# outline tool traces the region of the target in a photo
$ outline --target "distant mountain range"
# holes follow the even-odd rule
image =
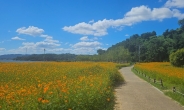
[[[4,55],[0,55],[0,60],[12,60],[18,57],[21,57],[26,55],[24,54],[8,54]]]

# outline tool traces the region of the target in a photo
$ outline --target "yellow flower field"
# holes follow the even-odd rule
[[[142,69],[142,71],[149,71],[158,73],[164,75],[168,77],[175,77],[180,79],[184,79],[184,68],[180,68],[174,67],[168,62],[164,62],[162,63],[158,62],[155,62],[151,63],[143,63],[137,64],[136,63],[135,68],[140,69]]]
[[[184,68],[180,68],[172,66],[169,62],[152,62],[150,63],[138,63],[133,67],[137,70],[144,73],[145,74],[146,74],[152,78],[156,78],[158,80],[162,79],[166,84],[174,86],[180,86],[180,88],[183,88],[184,82]]]
[[[75,110],[96,110],[98,109],[103,110],[113,109],[114,101],[113,86],[116,82],[123,81],[122,77],[119,73],[116,67],[116,64],[112,63],[103,63],[81,62],[34,62],[32,63],[0,63],[0,108],[7,110],[14,109],[24,109],[28,110],[37,109],[44,109]]]

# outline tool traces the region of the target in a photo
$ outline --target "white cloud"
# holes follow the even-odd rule
[[[52,43],[41,41],[39,42],[35,42],[37,43],[31,42],[23,42],[21,47],[17,48],[19,49],[13,49],[8,51],[11,53],[23,53],[23,55],[26,51],[27,49],[27,53],[30,54],[36,54],[43,53],[43,50],[46,49],[46,52],[49,52],[47,53],[51,52],[56,53],[60,50],[62,49],[58,47],[60,46],[60,44]]]
[[[38,36],[44,38],[44,40],[37,42],[24,42],[23,41],[22,46],[18,47],[20,48],[15,49],[7,50],[7,53],[22,53],[24,54],[26,50],[28,50],[28,54],[33,54],[37,53],[35,54],[43,53],[43,49],[47,49],[45,50],[49,53],[56,53],[60,52],[59,53],[63,50],[65,50],[59,46],[61,46],[61,42],[58,41],[60,40],[56,40],[52,38],[54,37],[47,35],[43,34],[44,30],[37,27],[31,26],[27,27],[29,28],[24,27],[17,29],[16,33],[17,31],[20,34],[24,34],[32,36]],[[12,40],[25,40],[17,36],[15,37],[13,37]]]
[[[39,42],[35,42],[37,43],[31,42],[24,42],[22,43],[23,47],[21,48],[25,48],[36,49],[43,49],[44,48],[49,49],[53,49],[60,46],[61,45],[57,43],[50,41],[52,42],[45,41],[41,41]]]
[[[176,7],[177,8],[184,8],[184,0],[168,0],[165,4],[164,6],[170,8]]]
[[[135,7],[130,10],[130,11],[125,14],[125,18],[126,18],[133,17],[131,18],[137,17],[138,19],[137,18],[138,21],[142,20],[146,20],[151,18],[151,9],[146,6],[143,5],[139,7]]]
[[[127,37],[131,35],[127,34],[125,36]]]
[[[98,49],[102,47],[101,46],[102,44],[100,42],[96,41],[90,42],[82,41],[77,43],[73,45],[72,45],[70,49],[67,50],[71,52],[69,53],[80,54],[95,54]]]
[[[90,20],[92,21],[89,21],[89,23],[94,23],[94,20]]]
[[[173,16],[179,18],[179,19],[183,19],[184,17],[184,13],[182,13],[178,10],[177,9],[173,9]]]
[[[46,37],[46,40],[45,38],[44,42],[55,43],[59,43],[59,41],[58,40],[54,40],[53,37],[49,36],[50,37]]]
[[[127,24],[131,25],[142,21],[155,20],[162,20],[166,18],[170,18],[173,17],[173,12],[168,8],[153,8],[153,10],[152,10],[148,7],[143,5],[139,7],[132,8],[131,11],[127,12],[125,15],[124,20]]]
[[[80,38],[80,40],[85,42],[86,41],[94,41],[98,40],[98,37],[94,37],[90,39],[89,40],[88,36],[84,36]]]
[[[47,38],[51,38],[52,36],[42,34],[41,36],[40,34],[40,37]]]
[[[31,26],[27,27],[29,28],[23,27],[19,28],[15,31],[18,32],[20,34],[24,34],[32,36],[36,36],[41,35],[44,31],[44,30],[37,27]]]
[[[79,39],[82,41],[89,41],[89,40],[88,36],[84,36]]]
[[[10,39],[15,40],[26,40],[21,38],[20,37],[17,36]]]
[[[152,19],[155,20],[162,20],[166,18],[170,18],[173,17],[173,12],[168,8],[154,8],[152,12]]]
[[[89,24],[84,22],[77,24],[73,26],[67,26],[63,27],[63,30],[69,32],[76,34],[88,35],[101,36],[102,36],[107,34],[106,30],[107,32],[107,28],[111,25],[110,24],[109,25],[110,21],[105,19],[101,21],[102,20],[100,20],[92,24]]]
[[[108,34],[107,29],[110,28],[118,28],[122,29],[125,26],[131,26],[134,24],[144,21],[157,20],[162,21],[163,19],[175,17],[179,19],[180,19],[184,16],[183,15],[180,11],[175,9],[173,10],[170,9],[166,7],[156,8],[154,8],[152,9],[146,6],[142,5],[142,6],[132,8],[132,9],[123,16],[125,17],[121,19],[117,19],[115,20],[111,19],[107,20],[107,19],[96,21],[98,22],[92,22],[88,23],[82,22],[77,24],[73,26],[64,26],[62,29],[65,31],[76,34],[87,35],[99,36],[103,36]]]

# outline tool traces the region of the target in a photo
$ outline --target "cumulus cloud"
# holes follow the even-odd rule
[[[184,13],[182,13],[178,10],[177,9],[173,9],[173,16],[179,18],[179,19],[183,19],[184,17]]]
[[[152,10],[148,7],[143,5],[139,7],[132,8],[131,11],[127,12],[125,15],[124,21],[128,24],[132,25],[132,24],[143,21],[154,20],[162,20],[166,18],[170,18],[173,17],[173,12],[168,8],[153,8],[153,10]]]
[[[44,30],[37,27],[31,26],[27,27],[29,28],[23,27],[19,28],[15,31],[18,32],[20,34],[24,34],[32,36],[36,36],[41,35],[44,31]]]
[[[128,12],[124,15],[124,18],[114,20],[112,19],[107,20],[107,19],[96,21],[98,22],[91,22],[91,21],[88,23],[82,22],[77,24],[73,26],[64,26],[62,29],[65,31],[76,34],[87,35],[99,36],[103,36],[108,34],[107,29],[110,28],[121,28],[127,26],[131,26],[134,24],[144,21],[157,20],[162,21],[163,19],[175,17],[179,19],[180,19],[184,16],[183,15],[179,10],[175,9],[172,10],[167,7],[155,8],[152,9],[144,5],[138,7],[134,7]]]
[[[184,8],[184,0],[168,0],[165,4],[164,6],[170,8],[174,8],[172,7],[177,8]]]
[[[107,32],[107,28],[111,25],[110,24],[109,25],[110,21],[105,19],[101,21],[100,19],[99,21],[92,24],[89,24],[84,22],[77,24],[73,26],[67,26],[63,27],[63,30],[69,32],[76,34],[88,35],[101,36],[105,35],[107,34],[106,30]]]
[[[21,38],[20,37],[17,36],[10,39],[15,40],[26,40]]]

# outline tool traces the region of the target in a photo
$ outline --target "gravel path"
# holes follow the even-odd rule
[[[123,74],[124,80],[125,78],[126,83],[119,87],[114,91],[116,91],[117,103],[115,107],[115,110],[184,110],[184,107],[183,107],[173,100],[166,96],[160,91],[145,81],[136,76],[131,70],[132,67],[126,67],[124,68],[123,68],[119,71]]]

